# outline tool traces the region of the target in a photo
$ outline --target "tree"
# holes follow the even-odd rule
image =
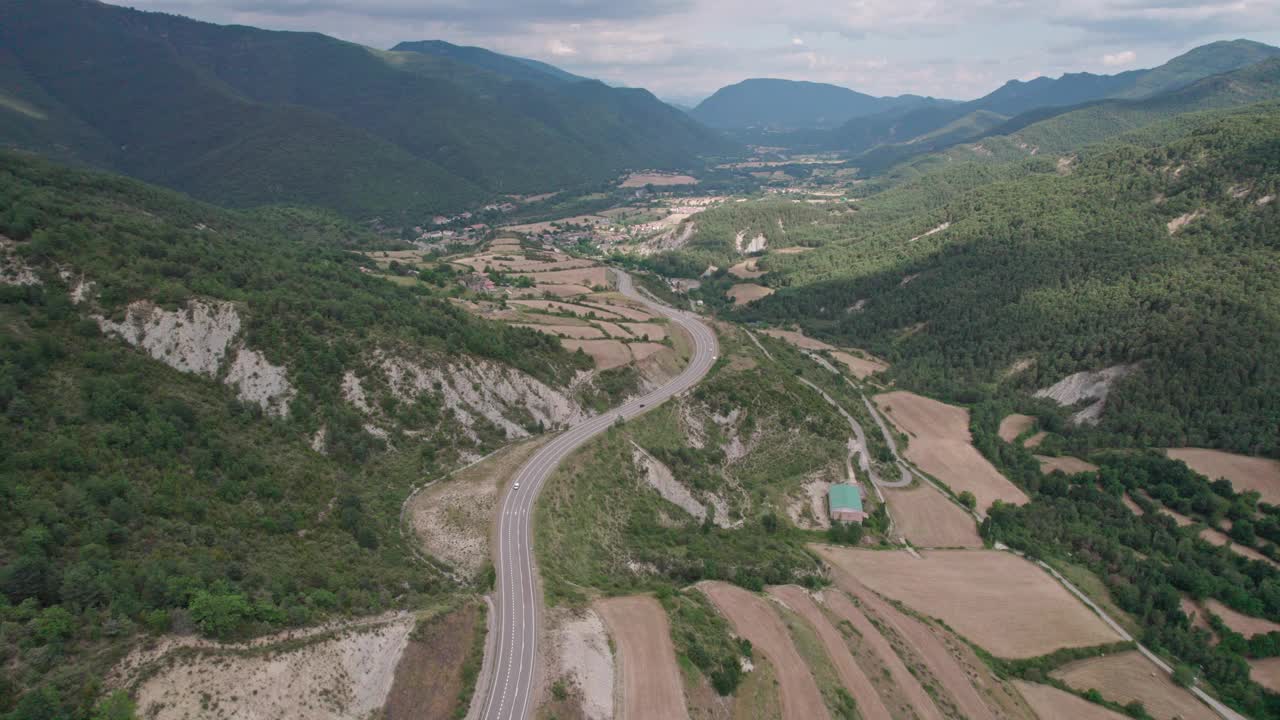
[[[222,639],[232,636],[253,614],[251,605],[243,594],[225,593],[216,594],[201,590],[191,600],[188,607],[193,620],[205,635]]]
[[[1182,687],[1191,687],[1195,681],[1195,672],[1189,665],[1183,664],[1178,664],[1175,668],[1172,677],[1173,681],[1178,685]]]
[[[976,497],[970,490],[963,490],[958,496],[959,501],[967,508],[971,510],[976,509]]]

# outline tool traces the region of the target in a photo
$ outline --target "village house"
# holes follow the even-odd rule
[[[856,484],[849,484],[841,483],[831,485],[828,491],[828,509],[830,519],[834,522],[851,522],[862,523],[868,516],[863,507],[862,489]]]

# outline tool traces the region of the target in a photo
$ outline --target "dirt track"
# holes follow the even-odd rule
[[[857,708],[863,720],[888,720],[891,716],[864,672],[855,662],[843,637],[827,618],[805,590],[797,586],[778,586],[770,588],[767,592],[780,600],[813,627],[823,644],[845,688],[857,703]]]
[[[750,641],[755,651],[763,653],[775,668],[780,689],[784,720],[811,720],[830,717],[817,685],[808,667],[797,651],[783,622],[765,600],[743,589],[720,582],[700,583],[700,588],[729,620],[737,633]]]
[[[648,595],[605,599],[596,603],[595,607],[607,624],[617,647],[618,661],[621,667],[621,698],[617,720],[675,720],[688,717],[681,678],[678,670],[667,617],[660,604]]]

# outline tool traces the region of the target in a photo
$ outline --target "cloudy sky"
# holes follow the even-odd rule
[[[317,31],[383,49],[403,40],[440,39],[538,59],[612,83],[646,87],[665,99],[690,103],[724,85],[749,77],[777,77],[829,82],[876,94],[914,93],[961,99],[981,96],[1012,78],[1055,77],[1067,71],[1113,72],[1156,65],[1205,41],[1243,37],[1280,45],[1280,0],[1263,0],[761,0],[111,0],[140,9],[171,12],[220,23],[238,23],[274,29]]]

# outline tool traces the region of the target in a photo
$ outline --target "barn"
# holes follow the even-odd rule
[[[863,507],[861,488],[855,484],[832,484],[828,491],[828,504],[829,516],[832,521],[861,523],[868,516]]]

